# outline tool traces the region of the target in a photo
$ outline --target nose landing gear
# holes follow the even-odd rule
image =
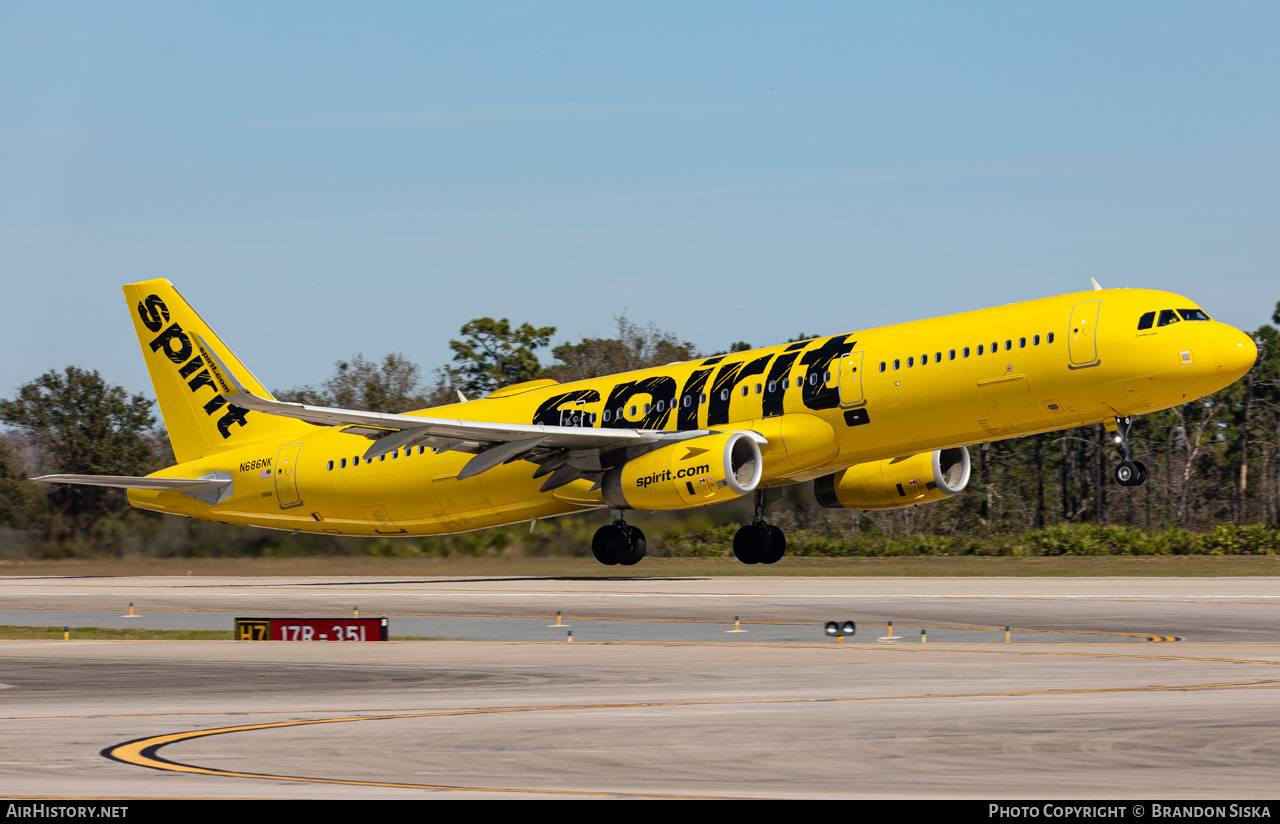
[[[614,523],[603,526],[594,533],[592,544],[592,552],[597,561],[606,565],[634,565],[645,557],[647,546],[645,536],[639,528],[626,523],[620,512],[616,512]]]
[[[766,490],[758,489],[755,493],[755,515],[752,523],[741,528],[735,535],[733,545],[734,553],[738,560],[747,564],[773,564],[782,558],[786,551],[786,539],[781,529],[765,522],[764,515],[769,503]]]
[[[1147,480],[1148,474],[1147,469],[1143,463],[1131,459],[1129,445],[1129,430],[1132,424],[1132,417],[1116,418],[1116,430],[1115,441],[1121,452],[1123,460],[1115,467],[1114,476],[1118,484],[1125,486],[1140,486]]]

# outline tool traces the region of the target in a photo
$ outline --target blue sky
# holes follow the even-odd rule
[[[76,363],[134,391],[151,391],[118,285],[152,277],[168,277],[269,387],[323,382],[337,358],[399,351],[429,369],[449,359],[448,341],[467,320],[486,315],[559,328],[558,341],[609,334],[615,312],[674,331],[709,352],[739,339],[765,346],[801,333],[834,333],[1088,288],[1091,275],[1107,286],[1165,288],[1191,296],[1216,317],[1250,330],[1267,321],[1280,295],[1280,4],[1269,3],[405,3],[117,3],[0,3],[0,270],[8,310],[0,330],[0,397],[45,371]]]

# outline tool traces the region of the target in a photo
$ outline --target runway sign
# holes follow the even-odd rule
[[[280,641],[388,641],[388,621],[386,617],[368,618],[236,618],[235,640]]]

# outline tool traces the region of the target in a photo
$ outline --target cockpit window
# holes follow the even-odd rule
[[[1140,317],[1137,329],[1142,330],[1151,328],[1154,322],[1156,312],[1152,311],[1144,314]]]
[[[1160,312],[1157,324],[1158,327],[1162,327],[1170,324],[1180,322],[1177,313],[1173,310],[1167,309]]]
[[[1208,321],[1211,319],[1201,309],[1179,309],[1178,313],[1185,321]]]

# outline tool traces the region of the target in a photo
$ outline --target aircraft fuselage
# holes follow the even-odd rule
[[[1254,363],[1257,349],[1249,336],[1219,321],[1182,319],[1158,325],[1162,312],[1197,309],[1197,303],[1170,293],[1136,288],[1076,293],[565,384],[525,385],[484,398],[409,414],[429,417],[522,424],[654,430],[750,430],[762,434],[763,487],[814,479],[855,464],[1091,424],[1176,406],[1219,390],[1242,376]],[[517,459],[461,481],[456,477],[472,455],[420,446],[403,448],[366,461],[367,438],[336,427],[310,427],[296,438],[254,440],[160,471],[154,477],[197,478],[214,471],[232,474],[231,494],[213,505],[173,491],[129,490],[129,501],[138,507],[223,522],[344,535],[423,535],[449,533],[606,507],[601,490],[585,478],[543,493],[529,463]],[[1155,313],[1147,328],[1138,328],[1145,314]]]

